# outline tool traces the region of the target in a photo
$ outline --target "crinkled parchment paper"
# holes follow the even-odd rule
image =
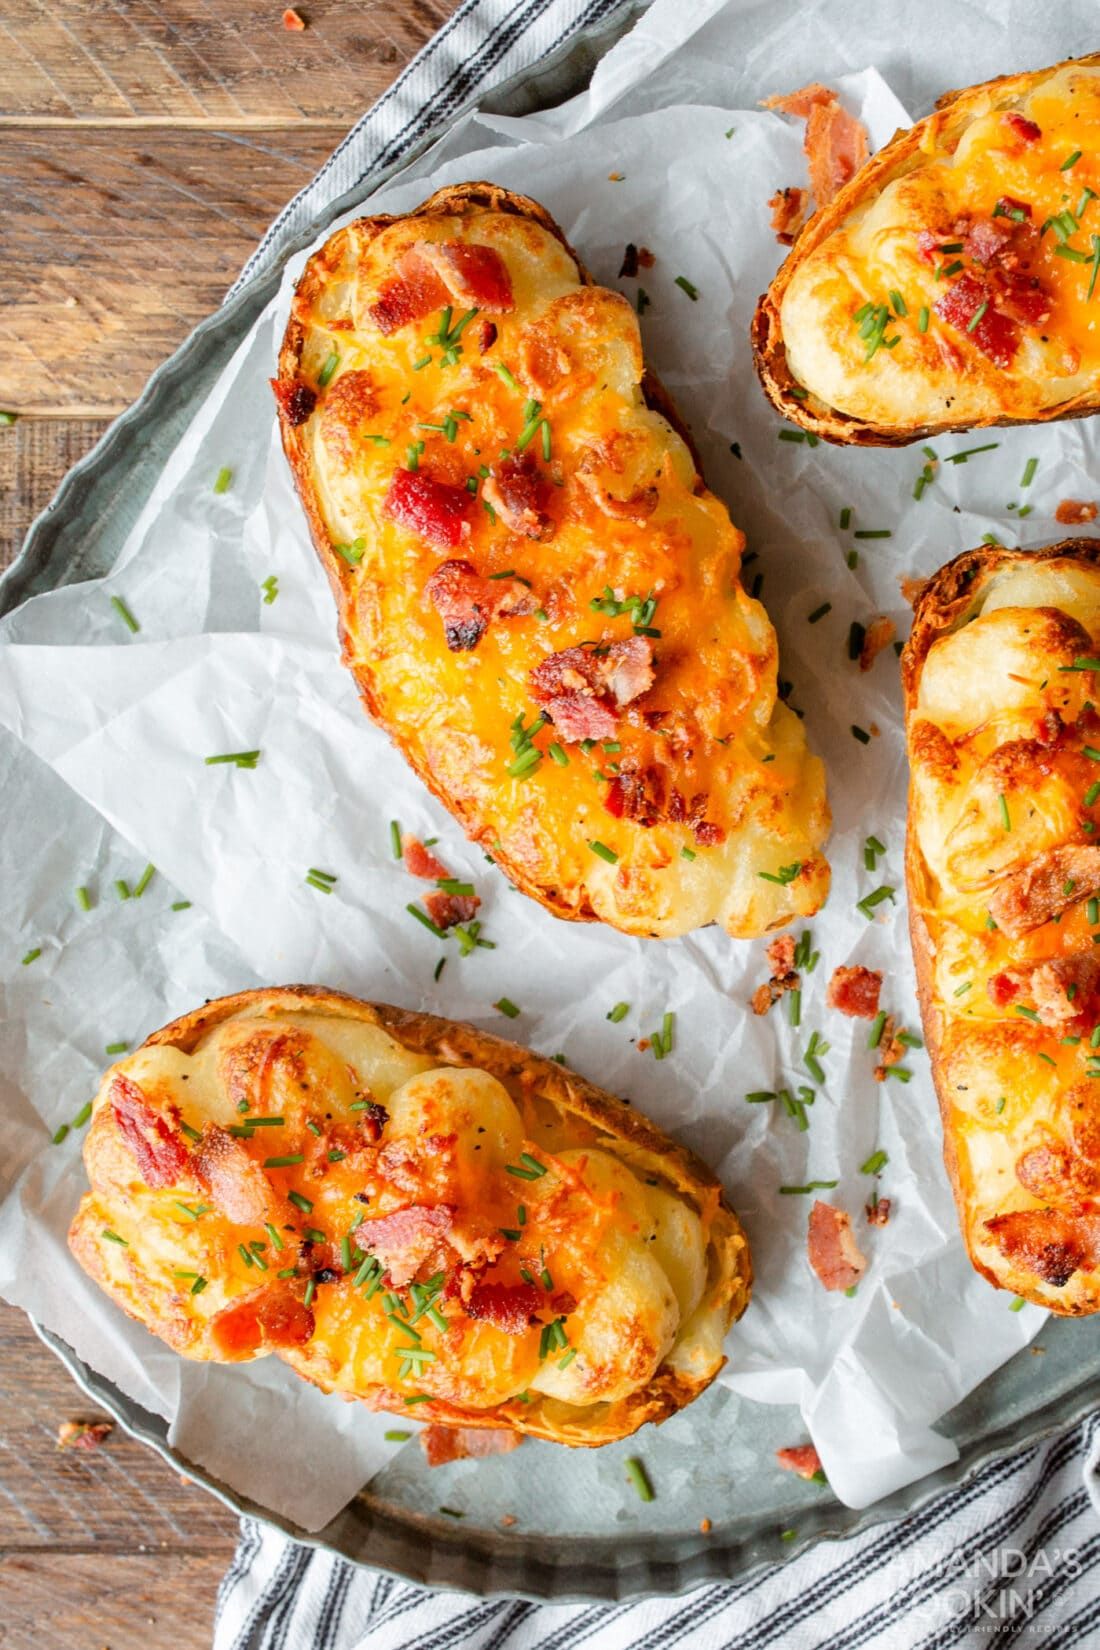
[[[545,201],[599,278],[637,294],[617,273],[628,240],[653,249],[643,329],[646,350],[692,426],[711,482],[749,536],[749,566],[781,635],[781,672],[831,773],[833,894],[811,929],[822,960],[804,982],[801,1027],[790,1026],[785,1004],[756,1020],[746,1001],[767,972],[762,949],[711,931],[663,944],[557,921],[512,890],[467,842],[365,716],[337,659],[332,608],[276,440],[268,381],[293,279],[240,346],[162,477],[109,577],[35,598],[0,626],[0,775],[7,817],[0,843],[4,1013],[0,1049],[4,1128],[0,1287],[135,1399],[172,1420],[172,1442],[238,1490],[309,1527],[322,1525],[382,1463],[385,1418],[319,1395],[271,1360],[229,1370],[187,1365],[107,1304],[67,1255],[63,1235],[83,1186],[79,1133],[49,1144],[94,1090],[107,1043],[140,1038],[203,998],[261,982],[313,981],[462,1018],[525,1041],[627,1095],[718,1169],[753,1239],[758,1282],[751,1310],[729,1337],[725,1382],[755,1400],[799,1404],[837,1495],[860,1507],[955,1457],[934,1422],[1042,1325],[972,1273],[958,1236],[925,1054],[913,1050],[911,1082],[874,1082],[866,1028],[825,1010],[825,983],[836,964],[856,960],[885,971],[884,1004],[917,1025],[901,886],[905,779],[896,659],[889,649],[866,676],[846,657],[849,625],[887,611],[906,629],[899,577],[931,569],[988,534],[1034,546],[1055,535],[1055,501],[1094,493],[1096,438],[1090,422],[937,442],[940,460],[987,439],[998,445],[961,466],[944,462],[917,503],[920,450],[850,452],[785,440],[751,373],[747,336],[753,304],[780,260],[765,205],[777,186],[804,181],[800,127],[757,107],[758,98],[815,77],[837,85],[880,145],[908,117],[887,82],[921,112],[944,87],[1088,48],[1090,8],[926,3],[904,59],[887,17],[844,4],[691,6],[660,0],[572,103],[541,116],[468,120],[371,206],[398,212],[444,182],[487,177]],[[448,865],[477,881],[492,949],[461,959],[406,915],[420,889],[390,857],[389,820],[439,840]],[[778,1188],[836,1179],[831,1197],[850,1211],[872,1265],[854,1298],[823,1293],[804,1258],[809,1199]],[[805,1133],[776,1104],[745,1104],[746,1091],[815,1088]],[[661,1063],[635,1043],[675,1012],[675,1051]],[[810,1079],[801,1060],[814,1029],[830,1040],[824,1085]],[[895,1210],[887,1228],[868,1230],[860,1212],[874,1187]],[[208,753],[260,748],[255,770],[203,764]],[[147,860],[158,870],[139,900],[119,901],[114,880],[137,881]],[[303,881],[316,864],[340,879],[328,898]],[[880,885],[897,891],[865,917],[856,903]],[[505,992],[523,1011],[511,1024],[490,1007]],[[887,846],[873,873],[863,863],[869,833]],[[121,596],[141,627],[131,636],[110,602]],[[877,1181],[859,1167],[876,1151],[889,1156]],[[1026,494],[1018,483],[1031,455],[1039,470]],[[76,886],[93,890],[94,910],[77,909]],[[234,471],[228,492],[212,491],[223,465]],[[264,604],[259,586],[274,575],[279,597]],[[621,1024],[605,1018],[618,1000],[632,1005]]]

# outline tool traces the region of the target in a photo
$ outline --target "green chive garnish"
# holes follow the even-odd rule
[[[674,278],[674,283],[683,290],[692,301],[696,301],[699,295],[698,290],[686,277],[679,275]]]
[[[607,1013],[606,1018],[613,1023],[619,1023],[626,1016],[629,1011],[629,1003],[622,1001],[614,1006],[612,1010]]]
[[[320,388],[326,388],[330,382],[339,365],[340,357],[336,350],[332,350],[318,374],[317,383]]]
[[[268,1157],[263,1160],[263,1168],[274,1168],[294,1166],[304,1161],[304,1153]],[[288,1194],[296,1201],[294,1194]],[[312,1209],[312,1203],[308,1206]]]
[[[136,634],[140,629],[140,625],[123,599],[118,596],[111,596],[110,601],[112,606],[131,632]]]
[[[640,1500],[644,1502],[652,1502],[655,1498],[655,1493],[642,1461],[638,1457],[627,1458],[625,1465],[626,1476],[635,1490]]]
[[[124,1247],[129,1247],[129,1242],[112,1230],[105,1227],[102,1231],[102,1235],[105,1239]]]
[[[1010,832],[1012,827],[1010,814],[1006,798],[1003,792],[999,794],[999,803],[1002,826],[1006,832]]]
[[[609,864],[617,864],[619,855],[599,840],[590,840],[587,845],[595,855]]]
[[[518,1017],[521,1012],[520,1008],[516,1004],[506,997],[502,997],[493,1005],[499,1012],[512,1019]]]

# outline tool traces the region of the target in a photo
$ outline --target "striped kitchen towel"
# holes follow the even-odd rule
[[[763,1567],[732,1584],[711,1585],[682,1596],[613,1604],[540,1604],[427,1590],[345,1562],[323,1551],[296,1546],[271,1529],[244,1519],[238,1552],[219,1593],[213,1650],[576,1650],[851,1650],[916,1650],[1042,1644],[1057,1650],[1100,1645],[1100,1412],[1075,1429],[995,1464],[906,1520],[887,1523],[846,1541],[822,1541],[785,1565]]]
[[[1062,1650],[1100,1643],[1100,1417],[1099,1413],[1075,1429],[995,1464],[906,1520],[884,1524],[846,1541],[822,1541],[786,1564],[760,1568],[737,1582],[708,1586],[679,1598],[608,1604],[540,1604],[427,1590],[291,1542],[271,1528],[245,1518],[235,1559],[219,1591],[214,1650],[562,1650],[716,1650],[727,1645],[742,1650],[944,1650],[948,1647],[1045,1643]],[[365,186],[504,79],[522,69],[536,69],[579,32],[632,7],[632,0],[467,0],[379,102],[367,112],[308,187],[279,215],[245,268],[237,285],[276,262],[325,207],[351,189]]]

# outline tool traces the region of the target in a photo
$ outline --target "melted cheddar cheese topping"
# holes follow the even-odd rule
[[[85,1150],[92,1190],[84,1197],[69,1239],[80,1261],[123,1308],[190,1359],[233,1361],[274,1352],[322,1389],[364,1399],[375,1407],[454,1421],[482,1412],[524,1431],[550,1414],[580,1428],[596,1409],[642,1392],[660,1369],[705,1383],[722,1363],[721,1344],[728,1314],[707,1244],[713,1208],[697,1209],[653,1173],[634,1174],[614,1137],[563,1113],[529,1087],[515,1094],[484,1069],[440,1064],[405,1047],[378,1026],[328,1014],[239,1012],[205,1035],[191,1054],[169,1045],[144,1046],[105,1074]]]
[[[1100,571],[1066,557],[1028,564],[1026,556],[993,574],[963,622],[929,647],[909,715],[911,900],[927,936],[926,1016],[964,1233],[976,1264],[1002,1286],[1061,1313],[1086,1313],[1100,1308],[1100,989]]]
[[[345,656],[370,708],[430,785],[511,877],[562,916],[601,919],[635,935],[674,936],[717,921],[733,936],[753,936],[821,906],[829,870],[819,850],[829,826],[822,764],[808,753],[801,723],[777,697],[776,637],[765,612],[738,581],[744,538],[700,480],[688,446],[642,394],[643,362],[636,315],[621,295],[583,283],[574,257],[539,221],[492,210],[401,219],[380,230],[352,225],[328,242],[299,287],[292,324],[302,333],[296,372],[318,395],[313,415],[289,435],[298,482],[338,595]],[[384,333],[375,320],[379,303],[418,249],[441,245],[488,249],[505,267],[513,307],[486,312],[458,300]],[[416,486],[441,482],[462,526],[449,548],[388,507],[395,488]],[[556,671],[582,713],[567,720],[534,691],[532,670]],[[620,676],[593,701],[585,679],[611,670],[618,655],[631,656],[632,681]],[[507,506],[509,465],[535,502],[529,517]],[[501,592],[502,610],[473,618],[470,600],[486,608]],[[594,701],[596,738],[584,735]]]
[[[1100,351],[1100,67],[1073,64],[979,88],[895,139],[899,160],[873,179],[860,199],[858,177],[840,222],[799,261],[779,307],[788,368],[816,405],[883,428],[905,429],[1044,417],[1095,395]]]

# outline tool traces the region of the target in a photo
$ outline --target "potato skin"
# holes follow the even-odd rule
[[[1091,658],[1100,624],[1100,540],[1070,539],[1033,552],[984,547],[959,555],[926,582],[916,601],[912,632],[901,659],[911,778],[906,854],[909,924],[923,1028],[944,1129],[944,1156],[971,1262],[989,1282],[1062,1316],[1084,1316],[1100,1310],[1100,1096],[1085,1074],[1091,1044],[1087,1031],[1067,1048],[1059,1032],[1079,1030],[1076,1024],[1037,1024],[1025,989],[1020,1016],[986,986],[1014,967],[1025,971],[1041,962],[1093,958],[1084,900],[1090,889],[1067,880],[1053,920],[1019,932],[988,928],[984,915],[1031,860],[961,891],[944,878],[939,829],[959,815],[959,786],[972,783],[978,759],[971,741],[978,739],[985,761],[995,754],[998,733],[967,729],[966,691],[958,693],[959,717],[928,721],[921,707],[922,680],[938,645],[961,635],[980,639],[983,609],[1002,580],[1062,573],[1095,601],[1092,633],[1056,605],[1002,605],[985,613],[1001,629],[995,645],[1021,647],[1050,636],[1064,649],[1041,665],[1046,700],[1036,699],[1020,672],[1007,672],[1020,698],[1003,713],[1006,757],[998,771],[1013,828],[1024,828],[1028,815],[1030,749],[1018,736],[1032,722],[1049,741],[1057,730],[1045,717],[1056,701],[1068,717],[1095,677],[1068,667],[1064,661],[1082,647]],[[1001,1241],[985,1221],[1039,1218],[1029,1242]],[[1041,751],[1034,773],[1058,778],[1075,756],[1057,742]],[[1045,1182],[1023,1184],[1040,1151],[1047,1166]],[[1001,692],[991,657],[984,655],[991,700]],[[932,867],[921,844],[921,835],[937,846]],[[1067,843],[1088,846],[1088,837],[1069,829]],[[1066,1252],[1076,1250],[1077,1262],[1066,1277]]]
[[[277,390],[283,444],[317,551],[336,597],[342,656],[356,680],[365,708],[401,750],[416,773],[521,890],[561,918],[603,921],[640,937],[673,937],[717,920],[735,937],[751,937],[818,910],[828,890],[828,867],[820,848],[830,828],[822,765],[807,753],[800,726],[777,696],[775,636],[763,610],[739,585],[742,536],[703,484],[690,439],[663,389],[641,359],[637,322],[625,299],[595,285],[545,209],[528,199],[484,182],[443,189],[406,217],[363,219],[337,233],[311,260],[299,284],[280,354]],[[350,373],[319,383],[321,316],[334,293],[374,281],[390,237],[453,233],[488,216],[517,225],[521,282],[532,292],[522,237],[544,236],[549,287],[562,297],[497,318],[517,380],[510,394],[515,409],[536,394],[519,358],[558,302],[578,326],[574,380],[601,350],[615,354],[611,386],[539,391],[554,428],[553,458],[546,462],[559,519],[548,541],[488,529],[478,495],[463,555],[491,578],[518,571],[543,606],[533,615],[493,620],[468,652],[448,652],[427,593],[435,558],[410,551],[385,522],[379,498],[414,426],[387,448],[352,452],[345,468],[363,485],[353,507],[363,515],[365,552],[355,569],[338,553],[333,523],[350,494],[337,497],[315,427]],[[621,595],[657,592],[652,688],[623,707],[611,764],[550,725],[536,736],[544,751],[556,740],[569,760],[517,782],[508,778],[508,728],[517,709],[527,723],[540,709],[529,686],[530,670],[562,649],[630,639],[630,625],[596,605],[610,585]],[[419,467],[474,483],[516,436],[501,420],[500,343],[477,361],[474,322],[465,336],[466,420],[449,444],[429,433]],[[661,496],[654,514],[632,522],[603,512],[581,483],[587,460],[604,435],[602,404],[631,441],[643,433],[658,472],[641,491]],[[459,379],[409,361],[401,382],[392,383],[392,346],[361,325],[344,334],[358,362],[416,398],[452,394]],[[617,769],[648,784],[654,774],[655,809],[646,819],[614,802]],[[304,420],[287,400],[300,383],[316,398]],[[593,855],[591,840],[612,848],[614,862]],[[430,331],[431,317],[410,330],[413,341]],[[418,660],[419,683],[402,661]],[[419,418],[438,424],[437,406]],[[793,865],[789,883],[773,875]]]
[[[226,1232],[206,1236],[208,1285],[196,1302],[185,1283],[171,1291],[156,1274],[165,1270],[156,1235],[165,1220],[174,1220],[175,1243],[200,1242],[199,1230],[176,1215],[178,1190],[151,1191],[144,1183],[119,1131],[111,1099],[119,1071],[135,1070],[164,1117],[177,1116],[171,1095],[198,1091],[158,1086],[143,1058],[149,1051],[174,1050],[197,1057],[223,1037],[264,1039],[265,1025],[284,1039],[287,1024],[376,1029],[417,1060],[421,1069],[474,1070],[500,1083],[520,1108],[537,1103],[558,1152],[558,1138],[610,1154],[696,1212],[707,1239],[708,1270],[701,1300],[652,1376],[613,1401],[574,1405],[534,1391],[527,1400],[473,1405],[442,1395],[417,1405],[416,1418],[462,1427],[503,1428],[574,1446],[596,1446],[630,1434],[647,1421],[660,1422],[704,1391],[722,1367],[721,1339],[748,1303],[753,1275],[747,1240],[710,1170],[624,1103],[555,1062],[471,1026],[310,986],[290,986],[215,999],[156,1032],[105,1076],[84,1150],[92,1186],[73,1222],[69,1244],[81,1264],[117,1303],[185,1356],[222,1360],[231,1354],[214,1344],[204,1302],[225,1286],[241,1223]],[[269,1346],[306,1380],[380,1408],[406,1414],[403,1390],[374,1382],[355,1386],[332,1363],[335,1353],[353,1370],[365,1327],[357,1296],[313,1360],[308,1345]],[[231,1118],[239,1109],[221,1064],[214,1105]],[[104,1231],[135,1221],[132,1246],[121,1251]],[[231,1068],[236,1080],[256,1070],[238,1059]],[[295,1240],[288,1235],[278,1259],[295,1258]],[[306,1065],[299,1072],[317,1092],[316,1068]],[[247,1272],[248,1283],[270,1284],[270,1270],[261,1276]],[[224,1275],[219,1277],[208,1256],[221,1252]],[[239,1278],[229,1287],[229,1305],[240,1301]],[[289,1284],[296,1312],[303,1284]],[[508,1181],[509,1196],[523,1195],[522,1184]],[[192,1068],[193,1082],[207,1082],[199,1068]],[[321,1218],[319,1203],[304,1222]]]
[[[841,445],[902,446],[931,437],[985,427],[1043,423],[1090,416],[1100,408],[1100,397],[1091,383],[1054,404],[1014,411],[1008,392],[1004,403],[960,417],[932,415],[913,419],[868,419],[838,410],[806,392],[791,370],[781,311],[792,282],[813,254],[877,199],[889,185],[920,169],[922,157],[951,154],[975,119],[993,110],[1009,109],[1062,70],[1100,68],[1100,52],[1064,61],[1047,69],[1002,76],[964,90],[945,93],[931,115],[895,135],[826,206],[813,215],[758,304],[750,331],[756,370],[770,403],[788,420],[823,439]],[[959,358],[957,382],[965,383],[981,365],[964,338],[951,333]]]

